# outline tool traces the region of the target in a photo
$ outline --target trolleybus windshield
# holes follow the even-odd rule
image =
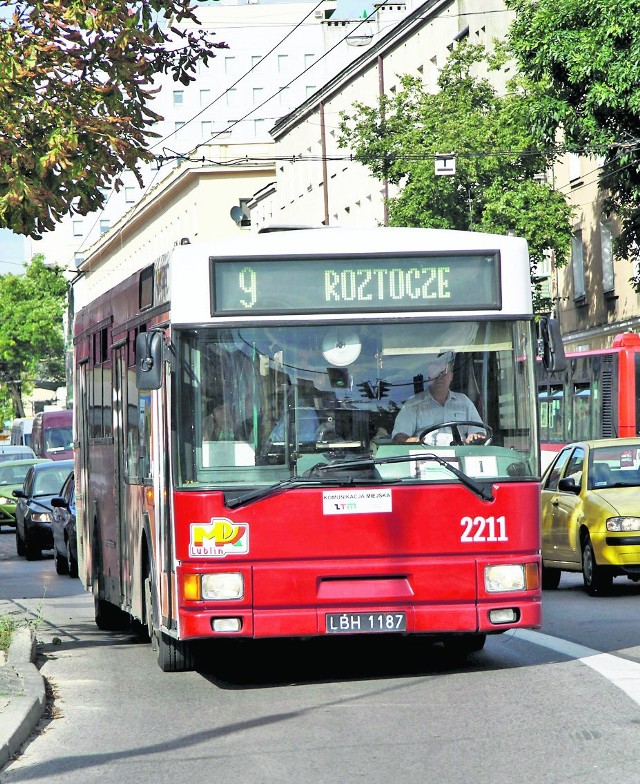
[[[539,475],[536,423],[531,403],[534,398],[533,362],[525,361],[534,349],[530,322],[517,320],[419,321],[360,322],[352,320],[347,323],[292,325],[274,323],[226,328],[212,326],[174,330],[173,339],[179,365],[174,393],[177,403],[176,436],[177,477],[181,486],[252,488],[272,485],[292,477],[317,476],[318,466],[345,462],[344,479],[370,483],[455,481],[455,473],[434,459],[419,460],[421,452],[427,450],[475,481],[531,477]],[[395,419],[404,402],[428,388],[428,366],[445,351],[454,359],[451,390],[470,397],[491,437],[485,445],[455,444],[451,429],[446,429],[428,444],[396,444],[392,439]],[[323,472],[324,478],[337,481],[335,473]]]

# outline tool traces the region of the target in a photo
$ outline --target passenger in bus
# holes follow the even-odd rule
[[[420,434],[428,427],[451,421],[473,421],[481,424],[482,420],[472,401],[463,393],[450,391],[455,355],[453,351],[441,353],[427,368],[427,389],[411,397],[404,403],[395,420],[392,437],[394,443],[418,442]],[[460,425],[460,436],[466,444],[483,443],[487,434],[480,428],[464,425]],[[427,443],[442,445],[451,443],[451,434],[447,428],[447,432],[435,430],[426,437]]]
[[[214,399],[210,413],[203,417],[203,441],[232,441],[237,439],[234,420],[230,404],[223,399]]]
[[[314,408],[307,406],[302,406],[295,409],[295,412],[290,412],[286,415],[294,414],[290,421],[291,427],[295,429],[295,436],[298,442],[302,443],[315,442],[317,439],[317,434],[319,427],[319,421],[318,416]],[[285,415],[283,414],[274,427],[269,437],[269,441],[273,443],[280,443],[284,442],[285,436]]]

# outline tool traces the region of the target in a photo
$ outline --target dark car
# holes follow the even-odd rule
[[[28,470],[22,490],[14,490],[13,494],[18,500],[16,508],[16,547],[18,555],[25,555],[28,560],[34,560],[42,556],[42,550],[53,550],[53,535],[51,526],[52,516],[51,498],[60,496],[61,488],[73,469],[73,459],[59,461],[48,461],[32,465]]]
[[[78,577],[78,559],[77,550],[76,527],[75,485],[73,471],[65,481],[58,497],[51,498],[52,512],[52,523],[53,543],[56,571],[59,575],[67,574],[71,577]]]
[[[47,459],[32,458],[0,462],[0,526],[6,526],[15,528],[16,499],[13,495],[13,490],[18,490],[23,488],[25,478],[30,466],[42,462],[52,462]]]

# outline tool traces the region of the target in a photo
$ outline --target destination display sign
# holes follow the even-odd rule
[[[499,251],[451,255],[392,255],[367,258],[357,257],[217,258],[210,258],[212,314],[270,313],[308,313],[374,311],[422,311],[495,310],[501,308],[500,263]]]

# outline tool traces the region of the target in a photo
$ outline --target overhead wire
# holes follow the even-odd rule
[[[320,0],[308,13],[255,64],[241,75],[238,79],[218,95],[215,99],[186,121],[179,129],[175,129],[170,133],[150,146],[150,151],[172,137],[180,130],[200,116],[243,80],[281,46],[293,33],[299,29],[310,16],[324,4],[324,0]],[[254,107],[241,118],[191,149],[196,150],[237,125],[290,86],[325,57],[333,51],[374,14],[383,6],[387,5],[393,0],[383,0],[368,16],[364,18],[331,48],[267,99]],[[99,222],[104,211],[104,204],[95,221],[74,254],[80,253],[94,229]],[[175,157],[155,156],[161,164],[169,160],[187,160],[187,154],[175,153]],[[159,168],[149,184],[145,186],[138,200],[142,200],[158,175]],[[107,198],[105,204],[109,201],[113,192],[111,188],[111,192]]]

